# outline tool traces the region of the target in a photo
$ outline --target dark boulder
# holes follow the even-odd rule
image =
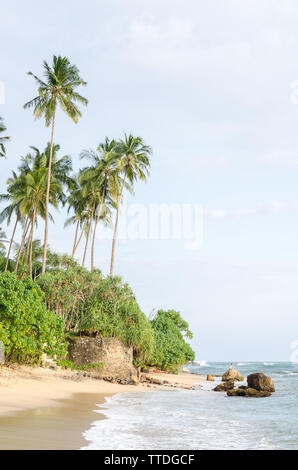
[[[230,396],[238,396],[247,397],[258,398],[271,396],[271,393],[268,391],[259,391],[253,388],[246,387],[248,388],[241,388],[230,390],[227,391],[227,395]]]
[[[275,392],[275,388],[274,383],[271,377],[267,376],[263,373],[256,373],[248,375],[247,379],[248,387],[253,388],[259,391],[271,392]]]
[[[230,390],[234,388],[234,382],[230,381],[226,382],[224,382],[216,386],[213,390],[213,391],[220,392],[224,392]]]

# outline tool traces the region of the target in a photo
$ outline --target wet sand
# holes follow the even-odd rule
[[[59,400],[61,406],[54,406],[38,408],[30,410],[19,411],[15,415],[0,417],[0,450],[72,450],[79,449],[87,443],[82,434],[91,424],[94,420],[105,419],[103,415],[92,411],[100,408],[95,405],[105,402],[105,397],[109,394],[84,394],[75,394],[72,398]]]

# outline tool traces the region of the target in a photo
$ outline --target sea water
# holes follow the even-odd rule
[[[284,362],[234,363],[235,368],[244,376],[256,372],[263,372],[273,378],[276,390],[271,397],[261,398],[227,397],[225,393],[213,392],[216,382],[208,382],[202,390],[179,390],[175,389],[150,391],[145,393],[128,393],[118,394],[106,399],[106,403],[96,411],[104,414],[107,419],[95,421],[89,429],[83,433],[88,443],[84,449],[166,449],[290,449],[298,449],[298,364]],[[229,367],[229,363],[210,363],[203,366],[187,366],[191,372],[202,374],[223,374]],[[219,376],[215,381],[221,381]]]

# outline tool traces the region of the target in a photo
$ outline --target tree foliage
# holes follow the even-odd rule
[[[187,322],[183,320],[179,312],[172,310],[165,311],[163,310],[159,310],[156,316],[152,321],[152,326],[154,333],[154,352],[151,359],[150,364],[166,370],[175,371],[180,366],[190,361],[195,359],[195,354],[191,347],[185,340],[186,337],[191,339],[192,335]]]
[[[74,262],[66,269],[62,266],[47,271],[42,277],[38,278],[39,285],[45,294],[47,307],[55,312],[64,320],[67,330],[89,335],[101,335],[105,337],[116,337],[127,344],[133,346],[136,356],[145,359],[151,356],[153,349],[153,334],[151,325],[146,316],[141,310],[130,287],[122,282],[121,277],[112,277],[103,278],[100,271],[95,270],[91,272]]]
[[[121,277],[107,277],[100,282],[96,287],[93,294],[89,299],[86,310],[81,317],[81,321],[79,327],[80,330],[89,334],[99,332],[106,337],[116,337],[127,344],[133,346],[136,356],[145,360],[151,356],[153,349],[153,335],[151,326],[146,316],[141,310],[131,289],[128,284],[122,282]]]
[[[51,254],[49,258],[49,264],[56,264],[56,266],[49,270],[41,277],[37,281],[39,285],[45,294],[46,302],[47,307],[58,314],[62,318],[65,323],[66,329],[78,332],[82,321],[82,317],[85,313],[87,306],[88,299],[93,295],[96,285],[101,281],[102,277],[100,271],[96,270],[91,273],[86,269],[80,266],[70,257]]]
[[[29,278],[22,280],[18,280],[14,274],[7,272],[5,273],[0,273],[0,340],[4,343],[7,360],[28,363],[35,363],[40,361],[42,353],[45,352],[51,356],[57,355],[62,356],[66,353],[66,344],[64,341],[64,327],[63,320],[56,314],[46,309],[43,299],[43,294],[38,285]]]
[[[0,157],[5,157],[6,155],[6,144],[10,139],[10,137],[6,136],[2,136],[3,132],[7,131],[6,130],[6,128],[4,124],[3,119],[4,118],[0,117]]]

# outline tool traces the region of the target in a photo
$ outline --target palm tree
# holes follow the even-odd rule
[[[16,220],[7,255],[5,267],[5,271],[7,270],[9,262],[12,246],[14,242],[14,238],[17,225],[19,221],[23,224],[23,233],[20,253],[23,248],[23,241],[25,241],[25,234],[27,233],[29,226],[29,215],[23,212],[21,208],[21,199],[20,194],[24,194],[25,188],[24,171],[22,170],[19,175],[13,170],[12,175],[7,181],[7,192],[0,195],[0,201],[8,201],[9,205],[5,207],[0,216],[0,220],[2,221],[6,219],[9,226],[13,213],[17,214],[16,215]],[[19,260],[18,256],[17,262],[15,266],[15,271],[16,273],[17,265]]]
[[[57,105],[59,105],[66,114],[76,123],[81,115],[80,111],[76,105],[78,103],[84,105],[88,105],[88,100],[75,91],[81,85],[86,85],[86,82],[80,77],[78,68],[74,65],[72,65],[67,57],[53,56],[53,63],[51,67],[45,60],[43,63],[45,78],[45,82],[31,72],[28,74],[33,76],[38,86],[38,96],[25,104],[23,108],[34,108],[33,114],[37,118],[44,117],[46,126],[52,126],[51,133],[51,140],[48,166],[47,185],[45,207],[45,223],[44,246],[42,265],[42,274],[44,274],[46,266],[48,236],[49,208],[49,200],[51,180],[51,172],[55,123]]]
[[[89,217],[88,202],[84,193],[83,195],[83,189],[78,180],[74,180],[74,184],[72,186],[70,190],[70,194],[68,198],[68,213],[72,210],[74,211],[74,215],[69,217],[65,222],[64,227],[71,225],[76,224],[75,236],[73,245],[72,254],[73,258],[77,249],[81,241],[83,235],[86,231],[86,226],[87,228]],[[81,229],[81,232],[79,236],[79,229]]]
[[[109,182],[117,170],[116,168],[116,164],[118,160],[118,155],[115,151],[116,144],[116,140],[110,140],[107,136],[104,142],[100,144],[95,152],[91,150],[82,152],[80,156],[83,158],[88,158],[92,163],[92,165],[84,170],[84,176],[85,180],[94,182],[99,191],[99,203],[95,214],[96,218],[93,233],[91,248],[91,271],[94,271],[94,255],[96,232],[98,224],[100,220],[107,221],[108,209],[108,204],[111,203],[109,192]]]
[[[15,204],[13,201],[13,192],[11,191],[12,185],[11,183],[7,189],[7,194],[0,194],[0,201],[12,201],[10,204],[3,209],[0,215],[0,224],[5,220],[7,221],[7,225],[10,225],[11,219],[15,213],[15,222],[12,234],[10,241],[5,264],[4,271],[6,272],[8,268],[10,257],[11,252],[17,227],[18,223],[23,221],[22,215],[19,208],[19,204]],[[8,180],[7,182],[16,180],[17,176],[15,172],[13,172],[13,177]]]
[[[10,205],[6,210],[8,217],[13,210],[16,211],[20,220],[22,220],[24,228],[20,246],[18,252],[14,270],[16,273],[25,247],[25,265],[29,264],[30,273],[32,274],[32,246],[35,227],[39,216],[45,219],[45,206],[47,183],[47,162],[48,160],[46,150],[43,154],[36,147],[31,147],[35,153],[30,153],[23,158],[19,169],[19,176],[14,171],[12,176],[8,181],[8,187],[7,194],[0,197],[10,201]],[[54,146],[53,171],[51,176],[50,195],[49,203],[57,208],[60,201],[64,201],[67,198],[63,192],[63,184],[67,176],[62,169],[66,166],[70,170],[69,166],[65,162],[71,163],[69,157],[63,157],[58,160],[56,151],[60,147]],[[26,238],[28,234],[28,239],[26,244]],[[48,215],[52,221],[52,216]]]
[[[88,175],[82,170],[79,179],[82,186],[82,195],[86,202],[86,208],[88,211],[87,229],[85,247],[83,256],[82,265],[84,268],[86,257],[89,240],[96,211],[96,209],[98,206],[100,198],[100,189],[97,185],[96,182],[87,178]]]
[[[3,122],[3,118],[1,116],[0,119],[0,157],[5,157],[6,155],[6,150],[5,143],[9,141],[10,139],[10,137],[6,136],[1,137],[1,134],[6,131],[6,128]]]
[[[149,158],[152,152],[151,148],[149,146],[145,145],[141,137],[134,137],[130,134],[124,134],[124,139],[121,139],[116,145],[115,150],[119,157],[118,162],[118,166],[119,176],[123,175],[122,180],[116,179],[114,182],[114,189],[116,212],[116,218],[114,226],[110,267],[110,276],[113,276],[114,267],[115,247],[116,242],[120,208],[122,201],[123,191],[128,181],[132,185],[138,179],[144,182],[149,173],[150,163]]]
[[[0,226],[0,248],[3,249],[5,248],[5,243],[7,242],[6,238],[6,234],[5,233]]]

